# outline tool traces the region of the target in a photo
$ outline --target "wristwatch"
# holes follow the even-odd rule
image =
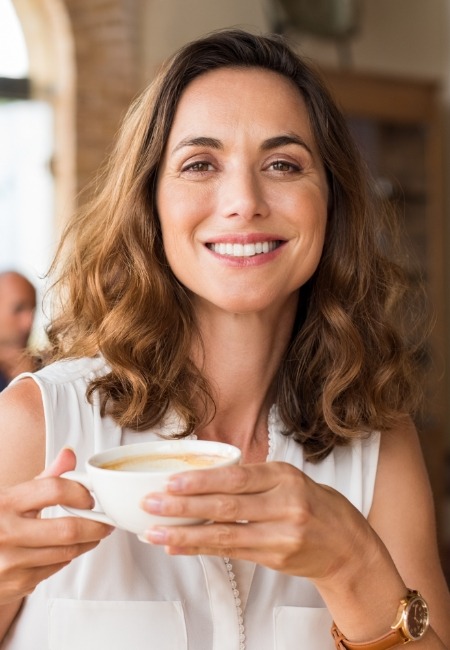
[[[406,644],[412,641],[418,641],[423,637],[429,625],[429,610],[426,602],[418,591],[408,590],[407,596],[401,600],[396,618],[388,633],[370,642],[358,643],[347,640],[339,630],[334,622],[332,626],[331,631],[335,644],[337,650],[387,650],[396,646]]]

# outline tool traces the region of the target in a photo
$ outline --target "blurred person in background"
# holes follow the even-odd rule
[[[27,352],[28,343],[33,324],[36,305],[36,290],[26,277],[13,270],[0,272],[0,391],[4,389],[14,377],[23,372],[35,370],[35,363],[32,357]]]

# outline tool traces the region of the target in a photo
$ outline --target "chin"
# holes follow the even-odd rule
[[[283,310],[290,301],[286,296],[283,298],[278,294],[277,296],[259,295],[249,295],[248,289],[243,295],[224,296],[223,299],[217,299],[217,297],[213,300],[206,298],[200,298],[198,302],[198,306],[204,309],[227,313],[237,315],[248,315],[266,312]]]

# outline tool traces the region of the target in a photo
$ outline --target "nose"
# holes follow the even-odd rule
[[[233,172],[228,174],[221,187],[221,214],[227,218],[240,218],[244,220],[249,221],[255,218],[263,218],[267,216],[269,212],[269,206],[265,192],[262,179],[258,176],[257,172],[252,170],[239,168]]]

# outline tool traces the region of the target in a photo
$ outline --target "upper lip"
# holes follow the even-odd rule
[[[254,244],[260,242],[266,242],[277,241],[282,242],[286,241],[285,238],[275,234],[263,233],[230,233],[219,235],[206,239],[204,243],[207,244],[218,244],[222,243],[241,244]]]

